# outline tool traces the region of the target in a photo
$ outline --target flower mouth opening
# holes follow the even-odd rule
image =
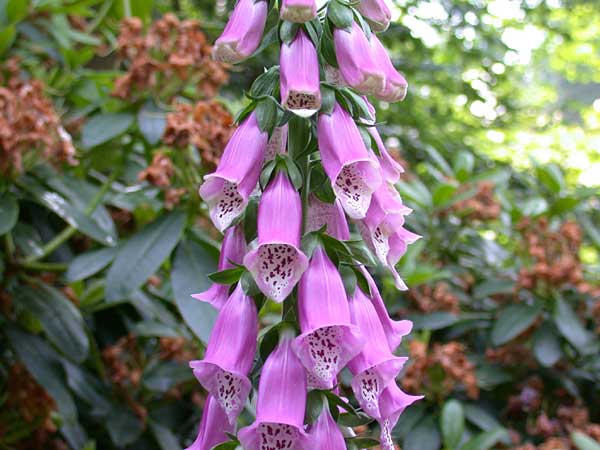
[[[237,51],[237,42],[223,42],[221,43],[216,43],[213,49],[213,59],[223,63],[234,64],[238,62],[243,58],[241,54]]]
[[[284,107],[289,110],[302,117],[309,117],[318,111],[321,105],[321,100],[319,94],[310,93],[293,90],[290,90],[284,102]]]
[[[217,227],[222,231],[226,229],[244,210],[246,202],[238,190],[237,184],[227,180],[218,177],[214,177],[208,179],[200,189],[201,195],[210,191],[217,191],[217,195],[212,198],[207,194],[205,199],[209,205],[211,218]]]
[[[307,22],[315,17],[315,12],[312,6],[288,6],[282,9],[281,16],[282,19],[291,22],[302,23]]]
[[[374,73],[365,73],[361,81],[354,87],[359,91],[365,94],[369,94],[373,95],[377,94],[381,92],[385,89],[386,83],[386,78],[380,74]]]
[[[260,450],[292,450],[296,447],[296,443],[299,437],[299,433],[296,427],[288,424],[267,422],[268,423],[261,423],[258,428],[260,440],[259,442]]]
[[[336,178],[333,188],[334,192],[339,199],[344,209],[349,216],[354,219],[360,219],[365,217],[370,204],[375,185],[378,184],[371,173],[373,168],[371,161],[359,161],[354,163],[344,166]]]

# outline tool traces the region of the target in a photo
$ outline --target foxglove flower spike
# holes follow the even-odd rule
[[[208,396],[205,402],[202,416],[197,437],[193,444],[184,450],[209,450],[218,444],[228,441],[230,438],[225,434],[235,432],[235,425],[230,423],[226,413],[213,396]]]

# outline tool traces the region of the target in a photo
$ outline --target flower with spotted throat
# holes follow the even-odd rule
[[[248,202],[250,195],[257,185],[265,155],[268,139],[268,134],[260,129],[255,113],[252,113],[246,118],[235,132],[226,147],[215,172],[205,176],[205,180],[199,190],[200,195],[208,205],[210,217],[215,226],[223,233],[242,212],[243,212]]]
[[[381,185],[382,180],[378,162],[371,157],[365,145],[357,126],[348,112],[336,102],[330,115],[323,113],[319,115],[317,129],[319,146],[323,168],[331,182],[332,188],[346,213],[353,219],[359,219],[364,218],[370,205],[373,192]]]
[[[252,274],[257,285],[264,295],[280,303],[289,295],[308,266],[308,260],[300,248],[300,241],[302,222],[302,209],[300,196],[283,170],[279,170],[274,178],[269,184],[263,193],[258,208],[258,246],[244,257],[244,264]]]
[[[300,280],[298,287],[298,318],[302,333],[294,342],[294,350],[307,370],[309,388],[330,389],[334,387],[338,373],[362,348],[365,342],[357,327],[351,323],[346,293],[342,279],[337,269],[327,255],[323,247],[318,247],[314,251],[308,268]]]
[[[184,450],[209,450],[218,444],[228,441],[229,439],[226,433],[233,433],[235,430],[235,424],[231,424],[225,411],[213,396],[208,396],[204,405],[202,417],[199,427],[198,435],[195,441],[188,447]]]
[[[242,410],[251,389],[251,384],[247,376],[252,366],[256,349],[256,339],[258,331],[258,321],[256,305],[253,299],[245,295],[240,282],[227,300],[220,311],[209,339],[204,359],[197,361],[191,361],[190,365],[196,378],[211,394],[220,406],[224,409],[229,421],[233,424]]]

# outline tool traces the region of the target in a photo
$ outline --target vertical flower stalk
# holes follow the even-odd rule
[[[263,193],[258,207],[258,247],[247,254],[244,259],[244,264],[252,274],[260,290],[268,297],[277,302],[282,302],[290,293],[293,289],[308,265],[308,260],[300,248],[300,241],[302,222],[302,209],[300,197],[285,172],[280,169]]]
[[[243,226],[238,225],[230,228],[225,232],[221,248],[218,265],[218,270],[221,271],[228,269],[233,268],[235,264],[241,264],[246,251],[246,244]],[[197,294],[193,294],[192,297],[198,300],[209,303],[218,310],[222,308],[228,297],[229,286],[216,283],[213,283],[209,289],[203,292]]]
[[[238,63],[249,57],[259,46],[265,27],[268,10],[268,2],[265,0],[239,0],[235,7],[225,28],[222,34],[215,42],[213,49],[213,56],[215,60],[226,63]]]
[[[318,111],[321,105],[321,98],[319,78],[319,68],[317,51],[312,41],[303,30],[298,30],[295,37],[289,44],[283,43],[281,47],[280,58],[280,72],[282,105],[287,109],[302,117],[309,117]]]
[[[243,212],[248,202],[250,195],[257,185],[265,154],[268,138],[268,134],[260,129],[256,116],[253,112],[244,121],[235,132],[226,147],[220,161],[216,171],[206,176],[205,181],[199,189],[199,194],[208,205],[210,216],[215,226],[222,232]]]
[[[253,362],[256,349],[256,340],[258,332],[258,323],[256,306],[254,300],[244,294],[241,284],[238,284],[234,291],[222,307],[210,336],[204,359],[199,361],[191,361],[190,366],[198,380],[215,399],[224,410],[232,425],[243,408],[251,388],[251,384],[247,377]]]

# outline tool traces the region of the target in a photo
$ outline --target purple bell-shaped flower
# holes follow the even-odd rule
[[[346,444],[341,430],[333,418],[327,405],[324,406],[321,413],[316,421],[310,425],[308,432],[311,437],[316,449],[323,450],[346,450]]]
[[[209,339],[204,359],[190,362],[190,366],[197,379],[214,398],[225,411],[231,423],[234,423],[244,406],[252,385],[247,377],[250,370],[255,356],[258,327],[257,309],[253,299],[245,295],[239,283],[220,311]]]
[[[349,226],[343,209],[340,203],[337,199],[332,203],[327,203],[320,200],[312,193],[309,198],[309,204],[307,216],[307,231],[316,231],[326,225],[326,233],[339,240],[348,240],[350,236]]]
[[[401,415],[407,407],[424,398],[422,395],[417,396],[406,394],[400,389],[395,381],[391,381],[381,394],[379,401],[379,405],[381,416],[378,420],[380,424],[381,431],[380,440],[382,450],[394,450],[395,448],[391,433]]]
[[[195,441],[188,447],[184,450],[209,450],[218,444],[228,441],[230,438],[225,434],[235,432],[235,424],[230,423],[226,413],[214,397],[208,396],[205,402],[202,416],[197,437]]]
[[[248,253],[244,259],[244,264],[252,274],[258,286],[265,295],[277,302],[282,302],[290,293],[308,266],[308,260],[300,248],[300,238],[302,222],[302,209],[300,197],[284,171],[279,171],[262,194],[258,209],[258,247]]]
[[[389,26],[391,19],[391,12],[385,0],[361,0],[359,4],[356,7],[357,9],[370,25],[372,30],[377,33],[385,31]]]
[[[222,232],[244,211],[250,196],[257,184],[264,159],[268,138],[268,134],[260,129],[256,116],[252,112],[234,133],[227,145],[215,172],[205,176],[205,180],[199,190],[200,195],[208,205],[210,216],[215,226]]]
[[[324,389],[331,389],[335,385],[337,374],[366,344],[357,327],[351,323],[347,297],[341,276],[321,246],[314,251],[308,268],[300,280],[298,290],[298,315],[302,334],[294,342],[293,348],[307,370],[309,386]]]
[[[372,34],[370,43],[371,45],[374,57],[380,65],[381,69],[385,74],[385,83],[384,88],[374,93],[377,98],[389,102],[395,102],[403,100],[406,96],[408,85],[406,80],[395,68],[390,59],[388,52],[378,38]]]

